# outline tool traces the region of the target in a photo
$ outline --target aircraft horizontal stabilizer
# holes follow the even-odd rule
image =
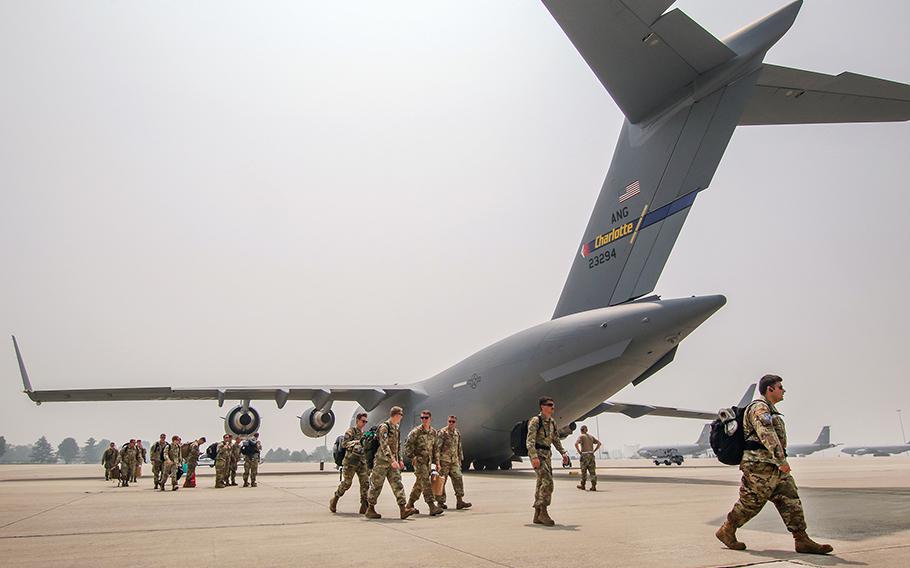
[[[603,413],[621,413],[631,418],[639,418],[643,416],[654,416],[684,418],[704,420],[712,420],[717,417],[717,413],[705,411],[680,409],[679,408],[625,403],[608,401],[600,404],[591,411],[576,420],[581,421]]]
[[[905,121],[910,120],[910,85],[880,79],[848,72],[832,75],[773,65],[765,64],[755,85],[753,93],[739,121],[739,125],[761,125]]]
[[[543,0],[544,4],[631,123],[635,124],[663,109],[675,93],[691,85],[700,74],[736,56],[733,51],[678,9],[662,14],[673,1],[659,0],[616,0],[586,1]]]

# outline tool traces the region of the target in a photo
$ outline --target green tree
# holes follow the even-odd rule
[[[278,447],[280,448],[271,449],[267,452],[265,457],[266,461],[277,462],[287,462],[290,460],[291,454],[290,450]]]
[[[309,455],[308,461],[317,462],[323,461],[326,462],[332,462],[333,460],[331,453],[325,446],[317,446]]]
[[[101,460],[99,455],[97,460],[95,459],[96,453],[98,446],[97,440],[91,437],[84,443],[82,450],[83,463],[94,463]]]
[[[290,462],[303,462],[307,460],[307,452],[304,450],[298,450],[300,451],[295,451],[290,454]]]
[[[69,464],[75,461],[75,460],[79,454],[79,446],[75,439],[71,437],[67,437],[58,445],[57,454],[65,463]]]
[[[5,438],[6,437],[0,436],[0,457],[2,457],[6,452],[6,448],[7,446]]]
[[[35,443],[32,449],[30,460],[31,463],[56,463],[56,457],[54,454],[52,447],[44,435],[35,442]]]

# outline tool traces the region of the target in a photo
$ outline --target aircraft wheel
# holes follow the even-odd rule
[[[499,465],[499,469],[505,471],[511,470],[513,465],[511,461],[512,460],[509,460]]]

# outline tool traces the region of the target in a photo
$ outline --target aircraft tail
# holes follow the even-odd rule
[[[813,444],[820,445],[830,445],[830,426],[824,426],[821,430],[817,438]]]
[[[697,445],[702,445],[707,446],[710,442],[710,436],[711,424],[705,424],[701,433],[695,443]]]
[[[754,394],[758,383],[752,383],[746,390],[743,396],[737,406],[740,408],[744,408],[753,400]]]

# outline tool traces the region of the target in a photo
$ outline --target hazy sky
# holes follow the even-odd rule
[[[550,318],[605,174],[622,121],[620,112],[543,6],[536,1],[240,2],[51,2],[0,0],[0,329],[18,336],[36,387],[189,386],[410,382],[432,375],[493,341]],[[739,128],[709,189],[697,200],[656,290],[665,297],[724,293],[729,303],[682,344],[676,362],[641,385],[618,393],[616,400],[713,409],[736,402],[747,384],[767,371],[782,373],[789,393],[782,406],[793,442],[810,442],[825,423],[838,443],[899,442],[898,408],[904,408],[910,432],[910,385],[906,353],[910,264],[906,259],[910,123]],[[769,53],[768,62],[830,73],[847,70],[910,83],[910,4],[902,1],[809,0],[790,33]],[[23,394],[11,343],[0,346],[1,435],[16,444],[40,437],[154,438],[159,432],[218,436],[224,411],[214,401],[33,405]],[[625,444],[694,441],[702,425],[694,421],[604,416],[599,431],[608,449]],[[689,0],[676,4],[720,38],[783,5],[783,1]],[[296,416],[308,405],[293,401],[282,411],[262,402],[264,443],[310,449],[319,443],[300,434]],[[337,433],[341,432],[354,406],[336,403]]]

